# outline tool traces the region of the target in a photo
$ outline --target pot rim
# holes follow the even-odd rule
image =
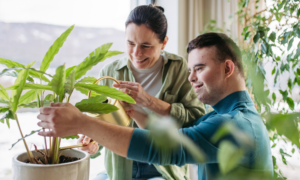
[[[74,161],[72,162],[57,164],[36,164],[26,163],[18,160],[17,158],[21,155],[25,153],[27,152],[25,152],[21,153],[14,156],[13,159],[14,163],[17,165],[31,167],[39,167],[43,168],[50,167],[65,166],[75,164],[85,160],[90,157],[89,153],[86,152],[81,150],[70,149],[69,151],[77,151],[84,154],[86,156],[84,157],[79,160]],[[36,151],[31,151],[34,152]]]

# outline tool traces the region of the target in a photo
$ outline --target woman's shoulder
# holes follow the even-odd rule
[[[124,58],[121,58],[117,60],[115,60],[104,65],[102,69],[101,68],[101,73],[105,73],[106,74],[110,72],[113,73],[111,72],[115,72],[115,71],[120,69],[127,65],[128,58],[126,57],[122,57]]]
[[[164,51],[164,53],[162,55],[165,61],[169,62],[170,63],[176,65],[174,66],[183,67],[181,66],[187,67],[187,60],[183,57],[179,55],[171,53]]]

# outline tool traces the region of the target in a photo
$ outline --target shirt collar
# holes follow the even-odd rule
[[[227,96],[217,103],[213,108],[218,114],[222,114],[227,113],[233,110],[236,106],[236,104],[243,102],[246,103],[253,103],[247,91],[237,91]]]
[[[179,56],[174,54],[169,53],[165,51],[164,50],[161,54],[163,58],[164,64],[164,65],[167,64],[168,61],[171,60],[180,60],[183,58]],[[126,57],[121,58],[117,65],[116,66],[116,70],[120,70],[125,67],[129,68],[128,67],[128,63],[129,59],[126,55]]]

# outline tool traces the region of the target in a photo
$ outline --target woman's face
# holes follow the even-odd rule
[[[133,23],[131,23],[127,25],[126,32],[126,42],[127,52],[130,59],[130,60],[135,67],[139,69],[148,69],[152,67],[156,63],[159,58],[161,52],[164,48],[167,42],[168,38],[166,37],[164,41],[165,42],[160,43],[157,34],[154,33],[151,29],[147,28],[144,24],[140,25],[139,26]]]

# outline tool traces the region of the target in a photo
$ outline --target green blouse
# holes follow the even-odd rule
[[[180,127],[184,127],[188,126],[205,114],[204,105],[197,98],[196,94],[188,80],[189,73],[186,60],[181,57],[171,53],[163,52],[161,55],[163,56],[164,64],[162,69],[163,73],[162,78],[162,86],[156,97],[171,104],[170,115],[176,119]],[[110,180],[127,180],[132,178],[132,160],[127,159],[116,154],[105,148],[105,167]],[[105,76],[111,76],[118,80],[135,82],[135,79],[130,69],[128,56],[115,61],[104,66],[100,73],[100,77]],[[174,165],[168,165],[164,166],[154,165],[164,178],[169,179],[189,179],[188,174],[188,169],[187,165],[181,167]],[[113,80],[104,80],[99,82],[112,88]],[[134,122],[132,119],[130,127],[133,127]],[[100,151],[103,147],[100,145]]]

